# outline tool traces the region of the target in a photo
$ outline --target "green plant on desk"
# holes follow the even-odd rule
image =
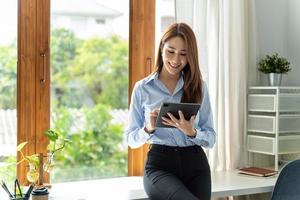
[[[24,143],[20,143],[17,147],[17,151],[21,153],[22,158],[18,163],[17,161],[17,165],[23,162],[23,161],[27,161],[29,165],[29,170],[26,175],[27,180],[32,183],[34,183],[38,180],[39,176],[39,171],[38,173],[39,165],[39,159],[38,154],[34,154],[29,156],[25,156],[22,150],[24,147],[28,142],[22,142]]]
[[[54,154],[64,148],[66,144],[70,142],[70,140],[66,139],[65,138],[61,144],[59,141],[59,133],[56,131],[52,129],[50,129],[46,131],[45,134],[48,138],[50,142],[47,147],[48,152],[49,152],[47,156],[47,160],[44,164],[43,167],[44,171],[48,172],[49,173],[51,172],[55,165],[54,162]]]
[[[51,172],[55,165],[53,160],[54,156],[55,153],[61,150],[65,147],[66,143],[70,143],[70,140],[64,139],[62,143],[60,142],[59,141],[59,134],[56,130],[50,129],[45,132],[45,134],[50,142],[47,147],[48,153],[46,162],[41,166],[41,162],[43,162],[43,159],[44,155],[40,154],[34,154],[29,156],[25,156],[22,150],[27,143],[27,142],[20,143],[17,147],[17,151],[21,153],[22,159],[16,164],[18,164],[24,161],[27,161],[29,165],[29,169],[26,176],[27,180],[32,183],[36,183],[39,179],[40,175],[40,167],[44,167],[43,168],[43,170],[49,173]]]

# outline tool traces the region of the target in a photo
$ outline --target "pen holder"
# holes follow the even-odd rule
[[[29,200],[29,196],[25,197],[25,194],[21,195],[23,196],[19,195],[13,195],[13,197],[10,197],[9,200]]]
[[[33,190],[33,191],[31,195],[32,195],[32,200],[48,200],[49,198],[49,194],[48,189],[43,187],[44,188],[40,188]]]

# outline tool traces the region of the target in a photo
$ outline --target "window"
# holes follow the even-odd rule
[[[1,28],[0,37],[0,179],[3,179],[7,184],[11,185],[16,175],[16,169],[15,165],[9,165],[16,161],[17,128],[16,100],[17,60],[17,0],[11,1],[0,1],[0,24]],[[0,196],[4,196],[1,188]]]
[[[57,130],[65,137],[73,142],[65,148],[63,153],[55,155],[56,168],[51,175],[51,182],[59,182],[121,176],[127,176],[127,146],[123,138],[124,128],[127,124],[128,100],[128,49],[129,43],[128,34],[124,34],[125,30],[129,31],[129,2],[122,0],[114,1],[113,4],[106,1],[79,1],[72,3],[72,7],[66,6],[69,0],[52,1],[51,14],[55,19],[51,24],[51,89],[51,127]],[[109,20],[113,23],[102,23],[99,29],[99,18],[103,21]],[[60,18],[67,19],[65,24],[55,22],[63,22]]]
[[[163,33],[168,26],[174,23],[175,23],[175,1],[173,0],[156,0],[156,14],[155,18],[156,34],[156,44],[157,46],[159,42]]]
[[[165,30],[167,27],[175,22],[175,20],[174,16],[162,16],[161,19],[161,30]]]
[[[97,24],[105,24],[106,20],[104,19],[99,18],[95,19]]]
[[[96,23],[95,18],[87,21],[98,30],[88,37],[79,37],[60,26],[69,21],[65,16],[61,19],[56,15],[51,22],[59,24],[58,32],[54,33],[54,26],[50,28],[50,0],[37,1],[32,0],[18,1],[19,5],[15,7],[18,18],[18,37],[15,46],[19,47],[15,55],[18,59],[15,71],[17,83],[17,137],[12,140],[18,144],[27,140],[28,144],[23,149],[26,156],[36,153],[42,153],[46,156],[48,140],[43,134],[50,126],[50,117],[52,127],[58,127],[57,120],[61,113],[55,112],[59,109],[69,108],[72,117],[76,117],[78,124],[67,131],[69,137],[75,136],[74,132],[85,130],[84,123],[86,119],[101,123],[92,118],[102,111],[110,108],[103,105],[108,102],[112,104],[114,109],[119,109],[128,102],[128,94],[116,101],[110,101],[114,95],[125,94],[132,89],[135,82],[151,72],[151,63],[153,59],[154,43],[154,1],[130,0],[130,17],[131,22],[130,31],[123,28],[124,20],[116,20],[111,17],[106,21],[115,26],[107,27],[106,31],[98,32],[105,27]],[[129,54],[130,59],[128,84],[130,89],[112,90],[109,94],[107,88],[114,88],[121,85],[123,88],[123,79],[118,79],[123,76],[115,76],[115,83],[100,84],[108,82],[108,76],[113,76],[117,70],[119,74],[125,72],[124,68],[119,69],[120,64],[103,57],[108,50],[111,54],[107,57],[116,56],[115,60],[123,60],[127,65],[128,56],[121,56],[127,53],[125,42],[128,44],[128,36],[130,45]],[[99,74],[102,82],[97,79],[97,85],[85,78],[84,73],[79,75],[77,71],[71,73],[66,77],[58,77],[73,67],[78,70],[78,66],[88,62],[92,63],[102,58],[106,62],[96,63],[98,68],[80,68],[79,72],[91,72]],[[133,155],[140,155],[140,150],[135,151],[129,150],[128,163],[129,175],[135,175],[135,169],[140,174],[142,167],[143,157]],[[17,175],[23,184],[27,184],[26,175],[28,168],[28,164],[24,162],[17,166]],[[95,98],[102,103],[97,107],[95,101],[92,97],[96,96],[94,91],[107,92],[105,96]],[[127,159],[115,159],[111,161],[122,161],[122,173],[126,175]],[[110,111],[99,117],[107,117],[105,123],[114,122],[119,119],[111,118]],[[114,147],[126,153],[128,148],[124,149],[122,138],[120,143]],[[126,13],[113,15],[117,19],[123,16],[129,20],[129,8]],[[123,128],[119,125],[113,124],[110,128],[118,132]],[[98,57],[93,56],[100,48],[105,48]],[[82,56],[87,48],[92,48],[88,56]],[[101,41],[105,44],[121,43],[122,45],[113,45],[109,47],[101,44]],[[58,44],[64,44],[56,49],[52,46],[50,59],[50,46]],[[99,33],[103,34],[103,38],[110,38],[110,40],[99,40]],[[58,40],[53,40],[56,35],[63,34]],[[66,51],[61,54],[55,53],[62,49]],[[57,169],[59,169],[60,156],[57,160]],[[114,0],[105,3],[116,5]],[[92,42],[86,42],[86,40],[95,40],[97,45]],[[13,17],[2,17],[7,21]],[[126,8],[123,4],[117,4],[119,7]],[[7,2],[1,8],[7,9]],[[113,68],[101,68],[104,66],[113,66]],[[113,35],[110,33],[118,33],[119,37]],[[51,84],[50,81],[50,62],[51,66]],[[55,5],[55,0],[51,1],[51,5]],[[73,37],[75,42],[67,40]],[[105,173],[112,177],[114,173]],[[18,153],[17,157],[19,161],[21,157]],[[52,181],[60,181],[55,179],[55,174]],[[65,67],[60,66],[64,61]],[[47,174],[43,179],[47,181]],[[80,114],[86,111],[87,115]],[[50,88],[51,90],[51,103],[50,100]],[[112,11],[118,11],[118,7]],[[93,107],[99,110],[93,111]],[[105,8],[111,6],[106,4]],[[89,90],[90,87],[96,90]],[[90,164],[85,162],[85,166]],[[96,174],[97,179],[99,174]],[[121,54],[114,53],[121,52]]]

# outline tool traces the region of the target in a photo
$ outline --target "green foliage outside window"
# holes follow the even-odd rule
[[[16,44],[11,44],[13,45],[0,47],[0,95],[1,93],[0,100],[0,109],[12,109],[16,108],[16,79],[17,75],[16,73],[17,57]]]
[[[53,173],[55,181],[60,181],[77,179],[97,178],[117,176],[125,176],[127,173],[127,148],[122,147],[123,137],[123,126],[111,123],[111,116],[109,112],[113,108],[127,108],[128,102],[128,42],[115,35],[108,38],[92,38],[85,40],[76,39],[70,31],[63,29],[58,29],[51,39],[57,42],[53,42],[51,48],[57,50],[56,54],[64,53],[63,58],[52,56],[52,67],[55,63],[59,63],[59,69],[53,73],[53,80],[55,87],[59,93],[56,99],[55,106],[53,106],[53,114],[54,128],[60,131],[63,135],[71,140],[72,144],[65,148],[63,153],[55,157],[57,167]],[[86,97],[90,97],[88,102]]]
[[[79,108],[85,106],[90,106],[100,104],[107,104],[114,108],[127,108],[128,104],[128,42],[115,35],[113,35],[108,38],[92,38],[82,41],[76,39],[70,31],[63,29],[57,29],[52,35],[51,52],[53,56],[51,58],[51,66],[53,66],[53,82],[55,83],[54,88],[58,93],[58,106],[66,106],[75,108]],[[82,98],[88,96],[92,99],[88,102]]]
[[[110,107],[103,105],[98,105],[91,109],[84,108],[77,110],[62,107],[55,111],[54,119],[55,129],[59,129],[60,134],[64,137],[68,137],[72,141],[71,145],[66,146],[62,153],[55,157],[56,163],[56,167],[53,174],[55,181],[96,178],[123,176],[127,175],[127,148],[122,145],[123,131],[123,126],[116,124],[111,124],[110,121],[112,117],[109,113]],[[76,130],[71,130],[78,125],[78,121],[82,122]],[[78,119],[74,121],[75,117]]]
[[[11,156],[4,158],[0,158],[0,164],[1,162],[5,163],[4,166],[0,166],[0,180],[5,180],[6,183],[9,188],[13,188],[13,181],[15,180],[16,176],[16,157]]]
[[[127,149],[123,144],[123,127],[119,124],[112,124],[110,113],[111,109],[123,109],[128,107],[128,42],[118,36],[114,35],[107,38],[94,38],[83,40],[78,39],[71,31],[64,29],[54,29],[51,34],[51,71],[52,75],[51,94],[55,96],[51,103],[52,109],[51,114],[54,124],[53,128],[59,131],[63,137],[71,140],[72,144],[67,146],[61,153],[55,156],[56,167],[52,174],[56,181],[76,180],[90,178],[97,178],[127,175]],[[16,96],[15,92],[16,78],[16,46],[0,47],[0,109],[16,108]],[[3,174],[10,169],[2,169]]]

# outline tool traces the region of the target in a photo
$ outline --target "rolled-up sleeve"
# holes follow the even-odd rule
[[[142,106],[142,104],[141,87],[140,82],[137,82],[134,87],[132,93],[129,111],[129,122],[127,127],[125,131],[127,143],[132,148],[137,148],[141,146],[146,143],[150,136],[144,129],[145,123],[144,110]]]
[[[195,138],[188,138],[191,140],[196,144],[204,147],[211,148],[212,148],[215,143],[216,137],[216,133],[214,129],[213,122],[213,118],[210,101],[207,85],[205,84],[204,83],[203,90],[203,99],[199,112],[199,120],[196,126],[197,133]]]

